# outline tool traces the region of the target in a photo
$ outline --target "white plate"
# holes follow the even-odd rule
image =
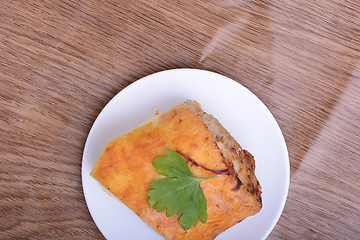
[[[102,234],[108,239],[163,239],[158,233],[146,224],[136,215],[116,198],[108,194],[99,183],[90,176],[91,171],[106,144],[110,141],[137,127],[154,115],[156,110],[164,112],[187,99],[193,99],[198,101],[206,112],[213,114],[242,146],[254,155],[256,164],[256,174],[262,187],[263,207],[259,213],[236,225],[218,236],[216,240],[227,239],[265,239],[270,233],[276,224],[284,207],[288,192],[290,171],[288,154],[285,142],[279,126],[270,112],[266,107],[254,94],[238,83],[222,75],[207,71],[192,69],[176,69],[156,73],[145,77],[128,86],[116,95],[103,109],[92,126],[85,145],[82,162],[82,181],[85,198],[92,217]]]

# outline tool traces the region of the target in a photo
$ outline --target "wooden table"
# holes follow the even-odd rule
[[[284,1],[238,1],[234,0],[186,1],[80,1],[2,1],[0,13],[0,239],[103,239],[89,213],[82,193],[81,171],[82,154],[87,135],[99,112],[113,96],[134,81],[151,73],[174,68],[198,68],[220,73],[237,81],[255,93],[271,111],[282,129],[288,147],[291,169],[291,177],[288,199],[281,218],[268,239],[360,239],[360,12],[360,2],[356,0]]]

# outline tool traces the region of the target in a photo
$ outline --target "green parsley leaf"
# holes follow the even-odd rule
[[[207,220],[207,203],[202,189],[200,185],[201,181],[217,177],[215,176],[204,178],[197,178],[193,175],[185,161],[179,154],[174,151],[169,149],[165,149],[166,156],[158,155],[156,160],[152,161],[153,166],[158,169],[158,173],[167,177],[165,178],[158,179],[150,183],[150,189],[147,194],[150,197],[148,201],[150,207],[154,209],[158,212],[163,212],[166,208],[166,216],[168,217],[172,216],[176,213],[180,217],[179,222],[184,230],[189,230],[191,226],[196,227],[199,219],[204,224]]]

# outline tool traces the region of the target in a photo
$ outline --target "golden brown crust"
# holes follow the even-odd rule
[[[255,162],[254,158],[247,150],[243,150],[239,144],[222,125],[215,117],[210,114],[204,112],[201,107],[196,101],[188,100],[184,103],[193,107],[196,111],[203,119],[208,128],[214,135],[218,146],[224,157],[224,160],[229,164],[228,166],[234,169],[238,178],[248,191],[253,194],[259,202],[262,202],[261,195],[261,188],[258,180],[255,175]]]
[[[201,116],[196,112],[194,107],[184,104],[180,104],[169,111],[159,115],[152,121],[145,125],[133,130],[109,143],[100,157],[92,172],[93,177],[151,226],[168,239],[212,239],[225,230],[248,217],[257,213],[263,207],[255,195],[249,191],[243,184],[239,184],[238,173],[232,165],[233,161],[225,160],[227,156],[220,151],[218,143]],[[164,148],[172,149],[178,152],[186,160],[191,171],[197,177],[208,177],[216,174],[220,177],[201,182],[201,186],[207,201],[208,211],[208,220],[204,225],[199,221],[197,227],[184,231],[178,223],[179,216],[166,217],[164,212],[158,213],[149,207],[146,194],[149,189],[149,183],[160,177],[151,163],[158,155],[164,155]]]

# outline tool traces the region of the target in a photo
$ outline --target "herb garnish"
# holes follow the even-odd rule
[[[154,209],[158,212],[163,212],[166,208],[166,216],[168,217],[172,216],[176,213],[180,217],[179,222],[184,230],[189,230],[191,226],[196,227],[199,219],[204,224],[207,220],[207,203],[202,189],[200,185],[201,181],[217,177],[219,176],[213,176],[205,178],[196,178],[192,173],[183,158],[176,152],[169,149],[164,149],[167,156],[159,155],[156,160],[152,161],[153,166],[158,169],[158,173],[167,177],[155,180],[149,184],[150,189],[147,194],[150,197],[148,201],[150,207]]]

